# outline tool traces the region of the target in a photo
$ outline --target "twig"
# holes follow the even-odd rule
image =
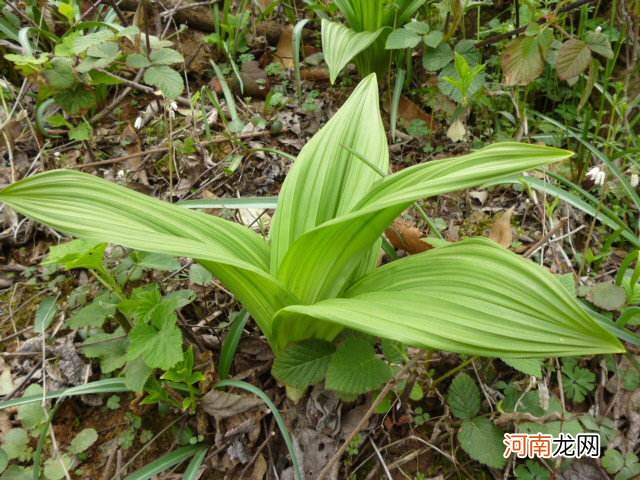
[[[136,81],[125,78],[115,74],[107,70],[103,69],[95,69],[98,71],[121,81],[127,85],[143,92],[148,93],[155,95],[156,93],[156,89],[139,83]],[[191,101],[184,97],[176,97],[175,101],[191,108]]]
[[[369,408],[333,456],[319,473],[317,480],[322,480],[331,470],[334,464],[339,460],[354,438],[366,425],[378,406],[384,399],[399,379],[408,371],[413,367],[422,356],[421,352],[404,366],[400,372],[386,384],[384,388],[379,393]]]
[[[564,217],[557,224],[542,237],[530,247],[527,250],[523,255],[524,257],[529,258],[546,242],[557,232],[562,229],[567,222],[568,222],[568,218]]]

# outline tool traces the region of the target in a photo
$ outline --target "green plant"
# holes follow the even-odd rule
[[[96,242],[110,241],[140,250],[197,259],[233,292],[255,320],[276,354],[275,372],[303,347],[304,353],[295,374],[280,375],[279,379],[300,389],[329,373],[334,389],[357,394],[339,379],[351,377],[340,370],[351,368],[344,345],[357,343],[357,362],[376,371],[376,383],[385,377],[374,350],[375,335],[414,346],[484,356],[517,357],[564,356],[622,352],[622,344],[589,315],[552,274],[485,239],[472,239],[444,246],[376,268],[382,232],[400,213],[418,199],[468,187],[569,158],[571,152],[543,146],[513,143],[496,144],[460,157],[421,164],[384,177],[389,168],[387,145],[379,110],[376,78],[372,75],[364,79],[338,112],[303,148],[284,183],[268,242],[247,228],[225,220],[158,201],[89,175],[65,170],[51,171],[25,179],[0,191],[0,200],[22,213],[69,234]],[[154,327],[153,318],[143,321],[143,332],[166,325],[164,321]],[[140,335],[139,354],[144,354],[147,335]],[[357,336],[345,329],[360,331]]]
[[[382,77],[389,67],[391,56],[391,52],[385,48],[390,31],[398,25],[404,25],[419,8],[424,4],[425,0],[402,0],[398,1],[384,0],[339,0],[334,3],[345,17],[348,27],[322,18],[322,44],[324,56],[330,71],[330,77],[332,84],[342,69],[353,59],[362,77],[373,72]]]

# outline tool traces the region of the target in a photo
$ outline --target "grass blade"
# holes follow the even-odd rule
[[[219,378],[222,380],[226,379],[229,374],[237,349],[243,331],[249,319],[249,313],[244,309],[237,313],[232,323],[228,332],[223,341],[221,351],[218,370],[219,370]]]
[[[278,198],[277,196],[270,196],[268,197],[253,197],[231,198],[205,199],[187,200],[179,202],[175,205],[190,209],[206,209],[215,208],[238,209],[276,209]]]
[[[271,411],[280,430],[291,457],[295,473],[295,480],[304,480],[301,466],[296,454],[292,436],[288,430],[283,418],[274,404],[264,391],[246,382],[238,380],[224,380],[216,383],[216,388],[232,387],[241,389],[249,392],[260,398],[268,407]]]
[[[188,466],[183,475],[183,480],[197,480],[200,467],[201,467],[205,459],[208,452],[208,446],[202,446],[202,448],[194,454]]]
[[[300,54],[302,42],[302,33],[304,26],[308,23],[309,19],[303,19],[298,21],[294,27],[292,36],[293,46],[293,57],[295,77],[296,94],[299,101],[301,101],[302,90],[300,68]]]
[[[206,451],[208,447],[203,445],[194,445],[180,448],[161,457],[126,477],[125,480],[148,480],[157,475],[181,463],[191,457],[198,454],[202,451]]]
[[[393,140],[395,141],[396,128],[397,122],[400,99],[406,76],[406,71],[403,69],[399,69],[396,74],[393,93],[392,97],[390,121],[391,125],[391,135]]]
[[[126,392],[131,390],[126,387],[124,380],[119,378],[112,378],[88,383],[83,385],[62,390],[49,392],[44,395],[32,395],[10,400],[0,402],[0,410],[4,409],[42,401],[44,397],[45,400],[74,396],[90,394],[113,393]]]

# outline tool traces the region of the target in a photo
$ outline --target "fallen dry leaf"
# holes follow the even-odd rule
[[[257,407],[263,405],[262,401],[255,397],[245,395],[241,395],[224,392],[216,389],[212,389],[202,398],[201,403],[203,410],[217,420],[219,420],[235,416]]]
[[[498,215],[490,231],[489,238],[504,247],[507,248],[511,246],[513,239],[511,220],[514,209],[514,207],[512,207]]]
[[[402,219],[398,219],[384,232],[387,238],[394,248],[403,250],[410,254],[416,254],[431,249],[431,245],[421,239],[423,233],[416,226]]]
[[[466,129],[463,122],[459,120],[454,121],[448,129],[446,133],[447,137],[454,142],[459,142],[463,140],[466,133]]]

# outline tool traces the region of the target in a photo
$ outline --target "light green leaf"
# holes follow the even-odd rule
[[[41,334],[45,332],[53,320],[57,311],[57,298],[52,296],[44,299],[40,304],[36,313],[35,320],[34,331]]]
[[[385,362],[376,356],[373,345],[365,339],[354,337],[349,337],[338,348],[331,358],[328,367],[326,377],[326,387],[348,395],[356,395],[368,392],[379,387],[391,378],[391,370]]]
[[[69,139],[79,141],[85,141],[90,139],[93,132],[91,125],[87,121],[83,121],[76,126],[70,129],[68,135],[69,135]]]
[[[76,435],[72,440],[69,446],[69,452],[77,455],[85,451],[91,447],[98,439],[98,435],[96,430],[92,428],[85,428]]]
[[[568,80],[578,76],[588,68],[592,58],[591,51],[588,44],[578,39],[573,38],[564,42],[558,51],[556,59],[556,68],[559,78],[563,80]]]
[[[269,251],[267,243],[255,233],[244,227],[213,216],[172,205],[124,188],[93,176],[73,171],[53,170],[21,180],[0,191],[0,201],[7,203],[20,212],[60,230],[95,243],[107,241],[124,245],[134,249],[197,259],[229,288],[248,309],[269,338],[273,313],[286,304],[295,303],[293,298],[276,279],[267,273],[269,262]]]
[[[627,297],[625,289],[611,282],[600,282],[590,288],[587,294],[587,299],[601,309],[609,311],[616,311],[621,309],[627,303]]]
[[[390,33],[386,40],[385,47],[387,50],[413,48],[417,46],[421,39],[421,36],[417,33],[404,28],[399,28]]]
[[[94,57],[108,59],[114,59],[120,54],[120,49],[118,43],[110,41],[106,41],[95,45],[90,46],[87,50],[87,55]]]
[[[608,449],[602,459],[602,467],[606,469],[608,473],[615,474],[623,468],[624,464],[624,458],[622,454],[617,450],[613,449]]]
[[[381,29],[371,32],[367,31],[357,32],[338,23],[327,20],[323,18],[321,22],[322,47],[325,59],[329,69],[331,83],[334,83],[341,70],[356,56],[372,44],[376,40],[383,30]]]
[[[484,356],[533,358],[622,352],[623,348],[619,341],[595,321],[546,269],[526,260],[486,239],[471,239],[401,259],[381,267],[354,284],[345,294],[346,298],[329,299],[310,305],[289,306],[279,312],[273,325],[276,345],[286,344],[288,340],[323,334],[321,319],[373,335],[380,336],[418,347]]]
[[[526,358],[506,358],[502,359],[506,364],[519,371],[531,376],[540,377],[542,376],[542,359]]]
[[[522,36],[512,41],[507,45],[502,54],[501,61],[505,79],[505,84],[510,86],[517,85],[527,85],[537,78],[542,74],[544,67],[544,62],[537,37]]]
[[[9,458],[7,454],[4,450],[4,449],[0,448],[0,474],[5,471],[7,467],[9,462]]]
[[[455,158],[433,161],[408,168],[387,177],[377,183],[364,198],[347,213],[328,221],[305,233],[289,248],[277,275],[290,287],[297,297],[309,302],[335,296],[347,285],[357,266],[353,260],[355,255],[371,247],[398,215],[416,200],[448,192],[480,185],[488,181],[562,160],[569,157],[571,153],[563,150],[535,145],[506,142],[486,147],[470,154]]]
[[[604,58],[611,59],[614,57],[614,53],[607,35],[601,32],[597,32],[588,32],[585,37],[585,40],[591,51],[595,53],[603,56]]]
[[[10,460],[16,459],[21,461],[25,461],[30,459],[32,455],[32,450],[29,446],[29,437],[26,430],[22,428],[12,428],[2,436],[2,448]]]
[[[183,56],[177,51],[173,49],[169,48],[161,48],[152,50],[150,57],[151,63],[155,65],[169,65],[177,63],[183,62],[184,60]]]
[[[158,66],[152,66],[145,70],[144,77],[143,76],[145,83],[154,86],[160,90],[167,98],[172,99],[177,98],[184,90],[184,82],[182,76],[175,70],[165,65],[160,65]]]
[[[423,58],[423,65],[426,70],[434,72],[443,68],[453,60],[454,56],[453,50],[448,43],[440,43],[436,48],[426,48]]]
[[[317,226],[351,210],[367,193],[381,175],[375,171],[388,172],[388,148],[379,110],[378,88],[375,76],[371,75],[362,81],[341,108],[331,119],[303,148],[286,178],[278,199],[278,206],[272,223],[271,236],[272,249],[271,256],[271,271],[276,273],[291,244],[302,235]],[[304,293],[304,284],[291,284],[294,292]],[[366,159],[371,166],[364,164],[352,151]],[[367,252],[368,246],[356,253]]]
[[[127,338],[122,329],[119,328],[112,333],[101,333],[95,334],[86,339],[82,346],[82,351],[85,356],[89,358],[99,358],[102,373],[110,373],[122,367],[126,361],[126,353],[128,342]]]
[[[98,270],[102,269],[103,265],[104,254],[107,244],[103,242],[99,242],[81,239],[77,239],[50,247],[48,256],[43,263],[45,265],[60,265],[66,269],[83,268]]]
[[[474,417],[479,413],[481,405],[481,396],[480,391],[474,380],[467,373],[460,373],[453,380],[448,390],[447,401],[452,412],[457,418],[463,419],[470,419]]]
[[[74,462],[73,458],[66,454],[47,459],[44,464],[44,475],[47,480],[62,480],[71,470],[73,468]]]
[[[437,48],[440,44],[444,37],[444,33],[438,30],[434,30],[425,35],[424,40],[425,46],[432,48]]]
[[[206,269],[202,266],[198,264],[192,264],[189,270],[189,280],[193,283],[197,285],[206,285],[210,283],[213,279],[212,274]]]
[[[133,252],[132,257],[137,265],[144,268],[162,271],[175,271],[181,268],[180,262],[173,256],[156,253],[142,252]]]
[[[48,420],[47,413],[41,403],[31,403],[33,404],[28,404],[17,407],[18,412],[17,417],[20,421],[23,427],[33,432],[38,427]],[[32,384],[25,390],[24,394],[25,396],[38,395],[42,395],[43,391],[42,387],[38,384]]]
[[[176,324],[177,318],[174,314],[161,319],[161,324],[159,330],[151,325],[142,323],[136,324],[129,334],[129,346],[127,354],[127,360],[133,360],[141,356],[149,367],[167,370],[174,366],[183,359],[182,342],[182,333]]]
[[[99,45],[109,41],[113,38],[115,34],[110,29],[100,30],[100,31],[88,34],[74,39],[72,49],[74,54],[79,54],[84,52],[91,47]]]
[[[153,372],[153,369],[146,364],[144,360],[140,357],[127,363],[124,369],[124,378],[125,384],[131,391],[138,392],[142,392],[147,381]]]
[[[75,78],[73,72],[73,60],[69,58],[55,57],[50,64],[52,68],[45,71],[43,73],[48,83],[53,89],[60,90],[70,88],[75,82]]]
[[[493,424],[489,419],[482,417],[477,417],[469,420],[464,420],[457,436],[459,442],[463,449],[468,453],[470,457],[493,468],[503,468],[507,460],[503,457],[504,445],[503,443],[504,433]]]
[[[334,344],[320,340],[310,339],[305,341],[290,345],[275,359],[272,369],[272,374],[278,379],[289,386],[297,388],[302,390],[309,386],[320,382],[326,374],[330,359],[335,351]]]
[[[127,56],[126,63],[129,67],[138,69],[147,67],[151,65],[151,63],[148,58],[144,55],[138,53],[134,53]]]

